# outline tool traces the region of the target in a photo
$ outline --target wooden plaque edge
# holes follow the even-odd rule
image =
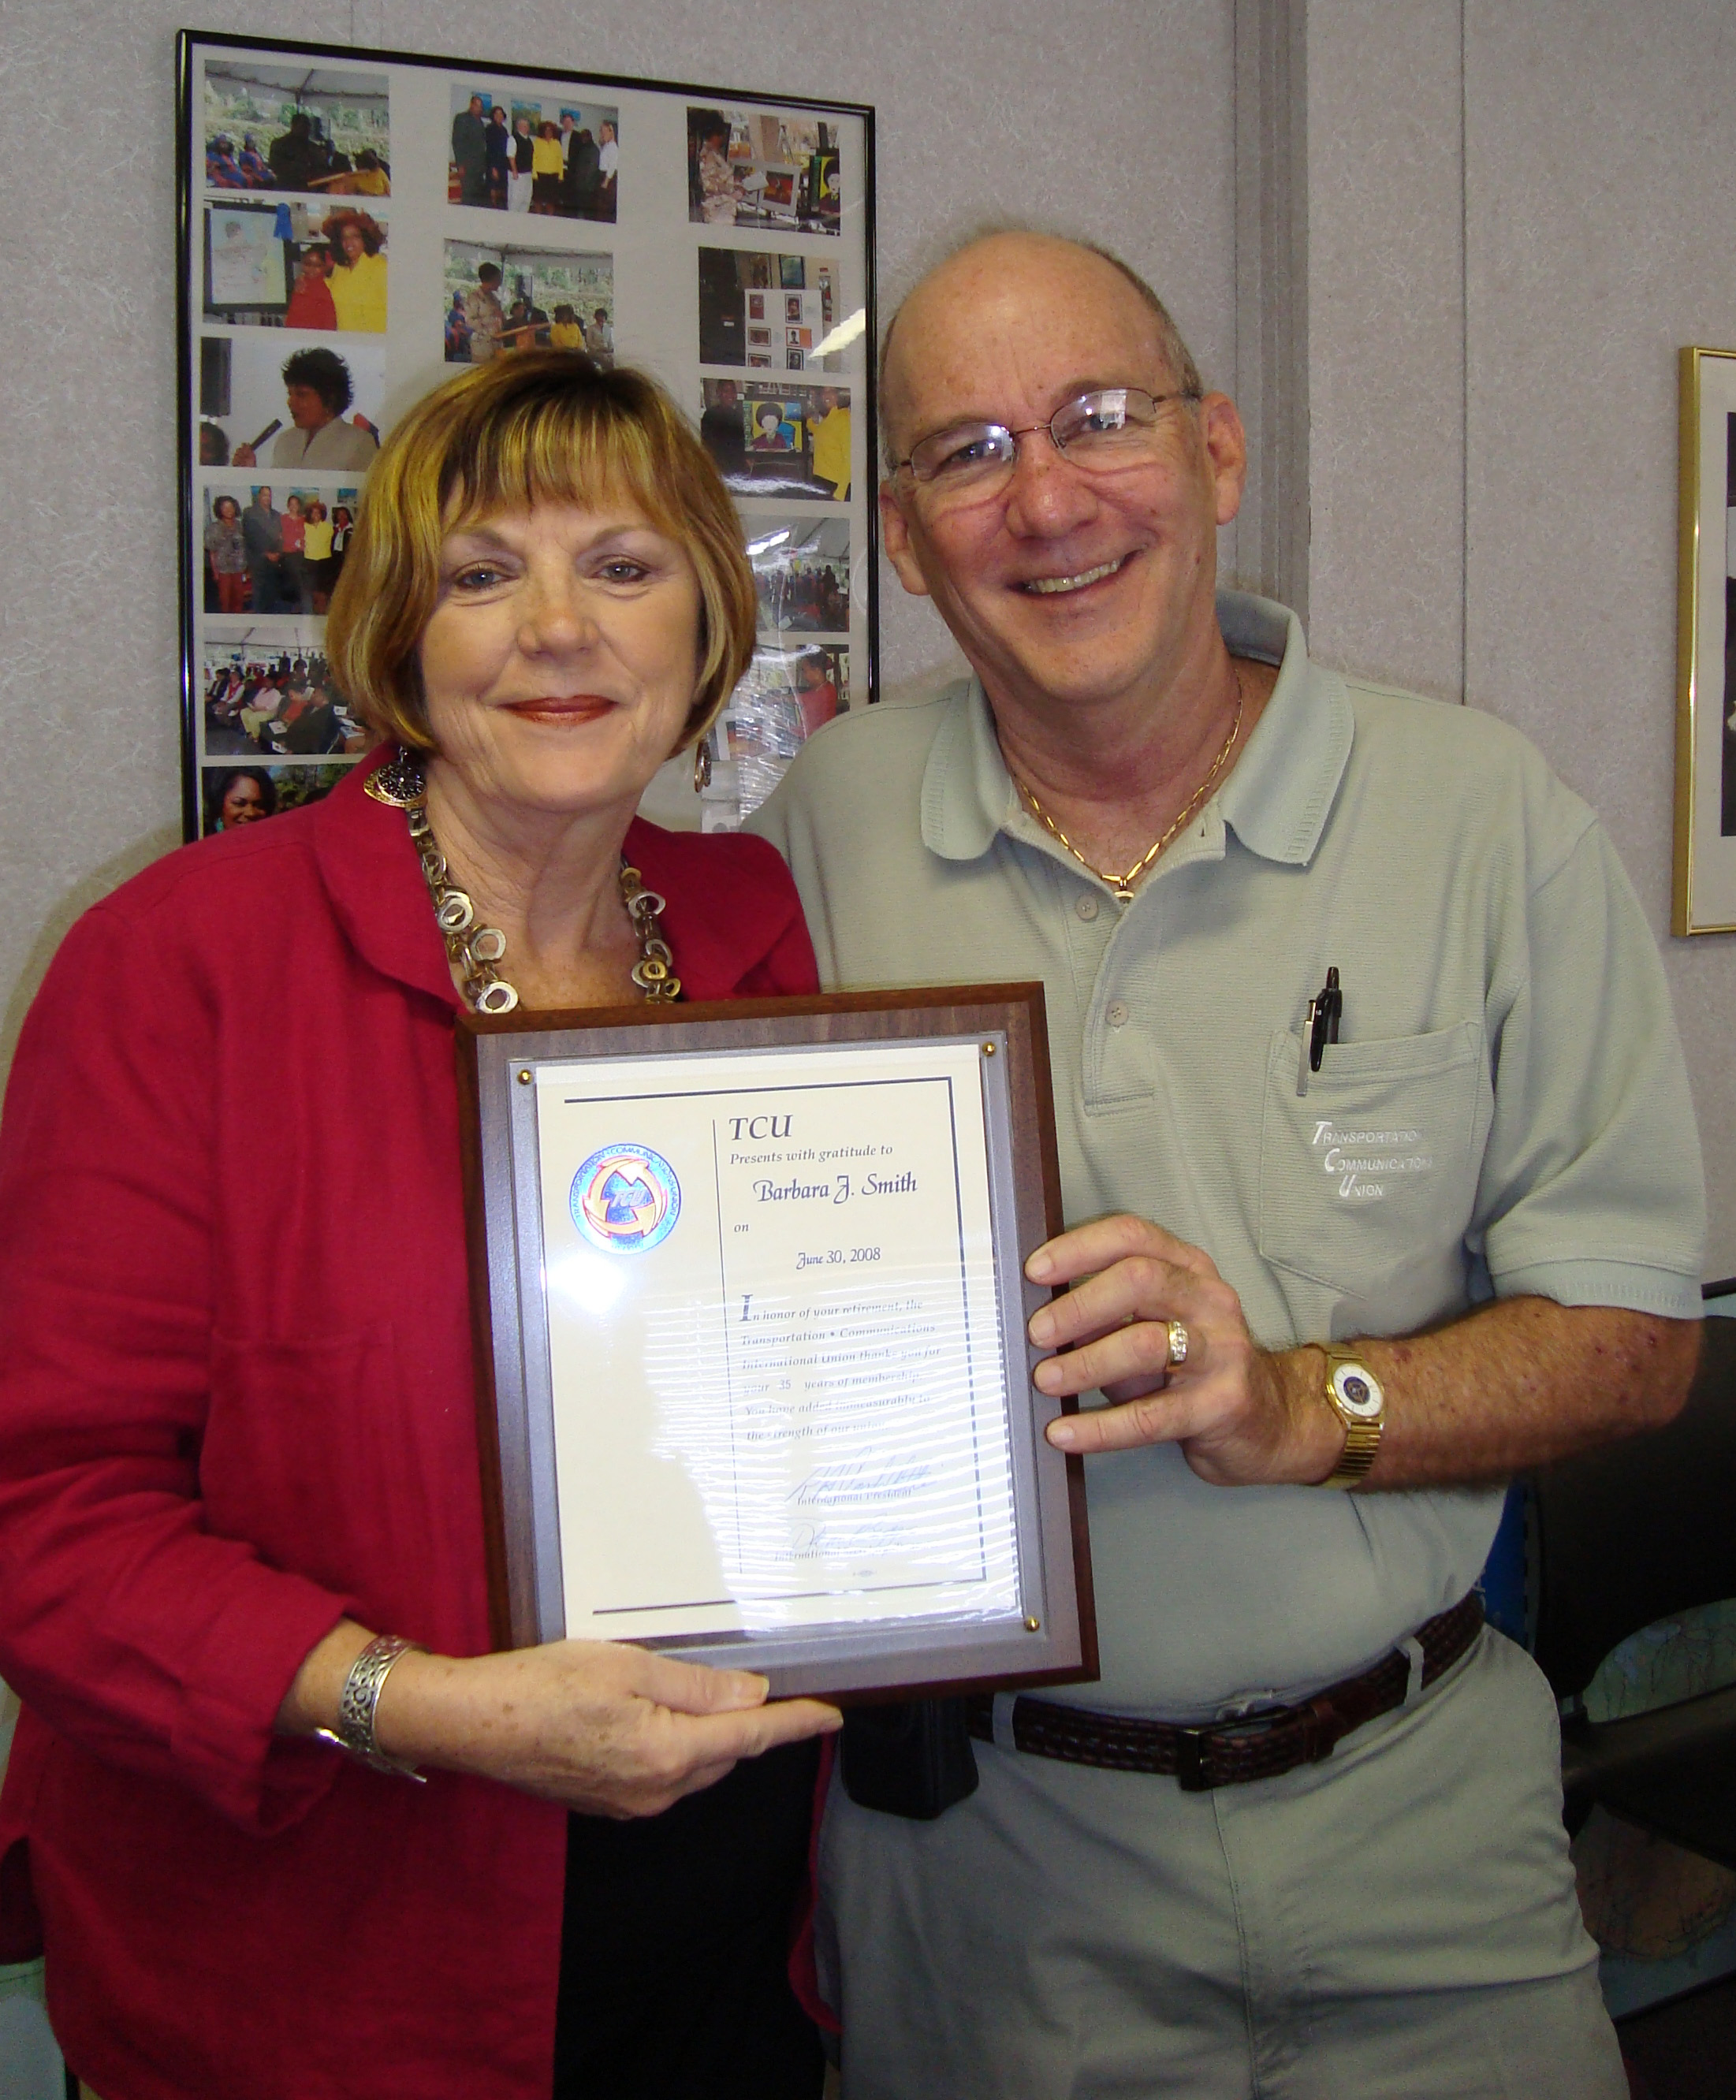
[[[1044,986],[1023,981],[828,993],[802,996],[588,1008],[488,1016],[462,1012],[456,1017],[455,1036],[473,1353],[491,1639],[497,1650],[510,1647],[514,1636],[500,1436],[487,1227],[487,1173],[481,1146],[480,1057],[484,1037],[643,1028],[669,1030],[700,1023],[743,1030],[742,1047],[755,1047],[755,1022],[970,1009],[956,1033],[974,1032],[980,1026],[1001,1027],[1008,1037],[1016,1222],[1040,1222],[1044,1238],[1064,1229]],[[866,1688],[828,1695],[837,1704],[867,1704],[978,1690],[987,1683],[1032,1685],[1086,1682],[1098,1677],[1099,1660],[1084,1462],[1077,1454],[1067,1454],[1064,1463],[1079,1657],[1077,1663],[963,1679],[909,1681],[895,1688]],[[1059,1403],[1062,1413],[1076,1412],[1077,1396],[1066,1395]],[[896,1041],[906,1031],[888,1028],[883,1039]],[[823,1033],[808,1039],[821,1043],[834,1039]]]
[[[497,1652],[511,1647],[513,1630],[493,1341],[492,1292],[488,1254],[486,1172],[481,1145],[479,1063],[475,1032],[464,1029],[462,1015],[454,1039],[458,1104],[475,1411],[481,1485],[484,1543],[491,1646]]]

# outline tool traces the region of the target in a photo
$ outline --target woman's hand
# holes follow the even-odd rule
[[[835,1709],[807,1699],[768,1703],[766,1680],[752,1673],[700,1667],[628,1645],[570,1640],[469,1659],[407,1652],[391,1666],[375,1708],[375,1737],[382,1752],[404,1761],[488,1777],[576,1811],[623,1818],[658,1814],[683,1795],[716,1783],[740,1758],[837,1728],[841,1718]],[[279,1727],[294,1734],[334,1725],[342,1681],[370,1635],[346,1621],[307,1657],[279,1716]]]
[[[235,448],[231,455],[230,463],[232,467],[241,468],[251,468],[257,464],[256,453],[252,447],[244,443]]]

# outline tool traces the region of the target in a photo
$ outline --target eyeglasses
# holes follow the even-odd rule
[[[1099,390],[1068,401],[1047,421],[1016,430],[992,422],[962,423],[925,438],[893,469],[895,474],[907,470],[932,497],[952,504],[974,504],[992,499],[1002,491],[1017,461],[1018,439],[1042,431],[1071,463],[1094,474],[1112,473],[1146,464],[1154,454],[1160,409],[1168,402],[1199,400],[1196,391],[1178,390],[1159,395],[1132,387]]]

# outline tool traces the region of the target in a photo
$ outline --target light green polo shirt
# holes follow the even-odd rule
[[[1274,694],[1229,779],[1123,908],[1023,810],[1003,762],[981,685],[842,716],[811,740],[753,824],[793,868],[828,986],[1040,979],[1045,988],[1065,1211],[1069,1224],[1121,1210],[1149,1216],[1212,1255],[1263,1345],[1412,1331],[1494,1295],[1529,1294],[1697,1319],[1704,1224],[1703,1176],[1683,1062],[1656,946],[1603,828],[1519,735],[1487,714],[1354,682],[1310,663],[1296,618],[1269,601],[1223,593],[1218,615],[1232,651],[1281,665]],[[1086,1461],[1102,1680],[1067,1696],[1111,1710],[1190,1718],[1253,1692],[1292,1698],[1361,1669],[1477,1581],[1500,1514],[1499,1489],[1367,1493],[1205,1485],[1167,1445]],[[1304,1016],[1330,964],[1341,973],[1341,1037],[1299,1094]]]

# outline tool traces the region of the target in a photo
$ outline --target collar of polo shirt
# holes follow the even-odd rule
[[[1225,823],[1250,850],[1273,861],[1304,866],[1312,856],[1349,757],[1354,734],[1354,713],[1341,679],[1308,662],[1296,615],[1269,600],[1226,590],[1217,598],[1219,622],[1231,652],[1283,666],[1272,695],[1227,780],[1213,797]],[[972,678],[968,705],[955,710],[936,736],[924,777],[921,810],[924,843],[943,858],[968,861],[987,853],[996,836],[1018,820],[1041,836],[1023,810],[1001,754],[991,710],[979,680]]]

